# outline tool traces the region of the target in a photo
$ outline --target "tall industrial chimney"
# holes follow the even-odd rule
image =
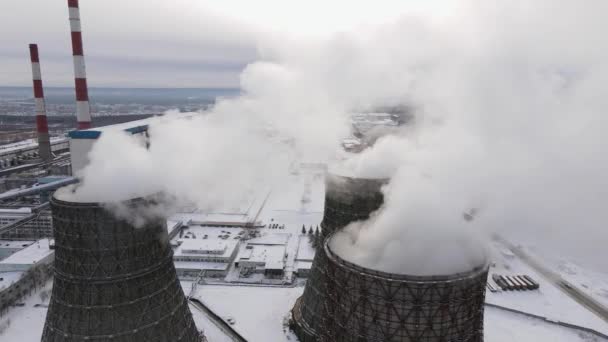
[[[150,218],[136,227],[133,222],[118,218],[107,209],[107,203],[88,203],[69,201],[65,198],[58,198],[59,190],[51,199],[55,245],[54,283],[41,342],[97,341],[128,342],[169,341],[182,342],[201,342],[206,341],[202,333],[197,330],[185,296],[175,271],[166,225],[163,219]],[[132,213],[151,211],[156,202],[152,198],[144,199],[140,198],[123,202],[122,207]]]
[[[86,71],[83,48],[81,24],[80,19],[79,0],[68,0],[70,26],[71,30],[71,36],[73,55],[75,81],[76,103],[76,112],[78,125],[78,129],[87,129],[91,127],[91,117],[88,93],[88,89],[86,75]]]
[[[321,225],[322,229],[321,237],[322,241],[317,249],[303,295],[297,300],[292,310],[291,327],[301,342],[318,342],[321,335],[322,304],[325,296],[326,270],[327,258],[323,250],[324,241],[335,232],[339,231],[350,223],[361,220],[367,220],[373,212],[380,208],[384,202],[384,197],[381,190],[383,185],[388,184],[388,179],[371,179],[346,177],[328,173],[326,177],[326,187],[324,215]]]
[[[39,58],[39,53],[37,44],[30,44],[29,47],[31,60],[33,81],[33,88],[35,100],[36,123],[39,148],[39,155],[42,160],[46,161],[50,160],[52,156],[48,126],[46,112],[43,88]]]

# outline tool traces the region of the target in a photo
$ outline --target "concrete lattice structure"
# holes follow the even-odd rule
[[[35,102],[36,120],[39,155],[42,160],[47,161],[51,159],[52,157],[49,132],[46,111],[44,96],[38,47],[36,44],[29,44],[32,71],[33,87]]]
[[[100,203],[78,203],[62,201],[54,196],[51,200],[54,226],[55,246],[55,268],[54,285],[42,338],[42,342],[78,341],[85,340],[127,342],[172,341],[195,342],[204,341],[204,336],[197,330],[174,268],[165,220],[148,219],[142,227],[136,227],[127,221],[117,218]],[[135,212],[154,204],[153,200],[137,199],[122,203]]]
[[[380,208],[384,201],[381,189],[388,181],[387,179],[372,179],[352,178],[330,174],[326,174],[326,189],[324,215],[321,225],[321,241],[325,241],[327,237],[346,226],[351,222],[368,219],[371,213]],[[319,243],[304,293],[297,301],[292,311],[292,328],[301,342],[315,342],[319,340],[322,312],[322,302],[325,295],[325,273],[327,260],[323,251],[323,243]]]
[[[467,272],[453,274],[430,276],[413,276],[402,274],[388,273],[365,268],[345,260],[331,250],[331,237],[326,240],[324,251],[326,257],[325,272],[332,275],[326,279],[326,294],[323,298],[322,326],[319,341],[324,342],[443,342],[448,341],[471,342],[483,342],[483,330],[485,291],[489,265],[486,261]]]
[[[69,16],[73,56],[75,82],[76,104],[78,129],[90,129],[92,124],[90,108],[86,72],[86,67],[84,58],[84,54],[79,4],[79,0],[68,0]]]

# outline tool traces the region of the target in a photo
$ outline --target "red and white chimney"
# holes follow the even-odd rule
[[[71,37],[73,53],[74,70],[75,78],[76,104],[76,113],[78,125],[78,129],[86,129],[91,128],[91,118],[86,75],[86,70],[84,58],[80,17],[79,4],[78,0],[68,0],[70,26],[71,30]]]
[[[52,159],[49,133],[46,112],[42,81],[38,47],[36,44],[30,44],[29,47],[31,60],[33,81],[33,87],[35,102],[36,119],[37,135],[39,147],[39,156],[46,161]]]

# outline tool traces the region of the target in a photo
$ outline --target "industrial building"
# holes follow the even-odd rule
[[[246,277],[255,274],[260,274],[269,279],[283,279],[286,264],[287,254],[286,246],[290,235],[278,233],[265,236],[247,241],[244,249],[239,254],[235,266],[239,269],[240,275]]]
[[[177,274],[182,279],[195,279],[202,274],[206,277],[225,277],[231,264],[234,260],[238,252],[239,240],[226,241],[219,239],[183,239],[175,250],[173,257]]]
[[[326,188],[324,214],[321,224],[321,241],[325,241],[327,237],[352,222],[368,219],[371,214],[382,206],[384,198],[381,188],[389,181],[385,179],[373,179],[353,178],[332,174],[326,174]],[[303,295],[297,300],[292,311],[292,317],[291,326],[301,342],[318,342],[322,313],[322,303],[325,292],[325,283],[326,259],[321,247],[324,243],[320,243],[315,255]]]
[[[24,248],[4,259],[0,261],[0,272],[12,272],[17,271],[24,272],[33,267],[37,267],[41,265],[48,265],[52,263],[54,259],[54,250],[51,248],[50,239],[42,239]]]
[[[204,337],[196,328],[173,264],[173,254],[169,242],[165,220],[148,219],[143,226],[137,228],[127,221],[116,218],[102,203],[88,203],[68,202],[55,197],[51,199],[54,225],[55,245],[55,269],[54,284],[42,338],[44,342],[84,340],[125,341],[203,341]],[[135,212],[155,203],[153,199],[135,199],[122,203]]]
[[[325,273],[329,275],[326,279],[326,294],[323,298],[322,320],[319,341],[324,342],[340,342],[371,341],[396,342],[409,341],[442,342],[446,341],[483,342],[483,330],[485,293],[489,264],[487,260],[465,272],[427,276],[388,273],[360,266],[346,260],[332,251],[332,241],[336,236],[327,239],[324,248],[326,258]]]
[[[10,252],[10,255],[0,260],[0,314],[23,297],[31,292],[35,286],[39,286],[47,281],[52,276],[52,266],[54,259],[54,252],[51,248],[49,239],[43,239],[36,242],[31,242],[19,241],[9,242],[5,241],[1,242],[4,248],[0,248],[0,253]]]
[[[37,210],[31,207],[23,207],[19,208],[0,208],[0,238],[5,239],[38,239],[46,237],[48,238],[52,237],[52,216],[49,209]]]

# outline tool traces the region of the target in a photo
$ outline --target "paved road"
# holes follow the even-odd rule
[[[506,246],[510,248],[513,253],[552,283],[570,297],[583,306],[594,313],[608,323],[608,308],[572,284],[565,280],[558,274],[547,268],[534,259],[520,248],[512,244],[500,236],[495,236],[495,238]]]
[[[234,341],[239,342],[247,342],[247,340],[237,332],[227,323],[216,314],[209,308],[199,300],[195,298],[189,298],[190,304],[198,310],[207,316],[211,322],[215,325],[230,338]]]

